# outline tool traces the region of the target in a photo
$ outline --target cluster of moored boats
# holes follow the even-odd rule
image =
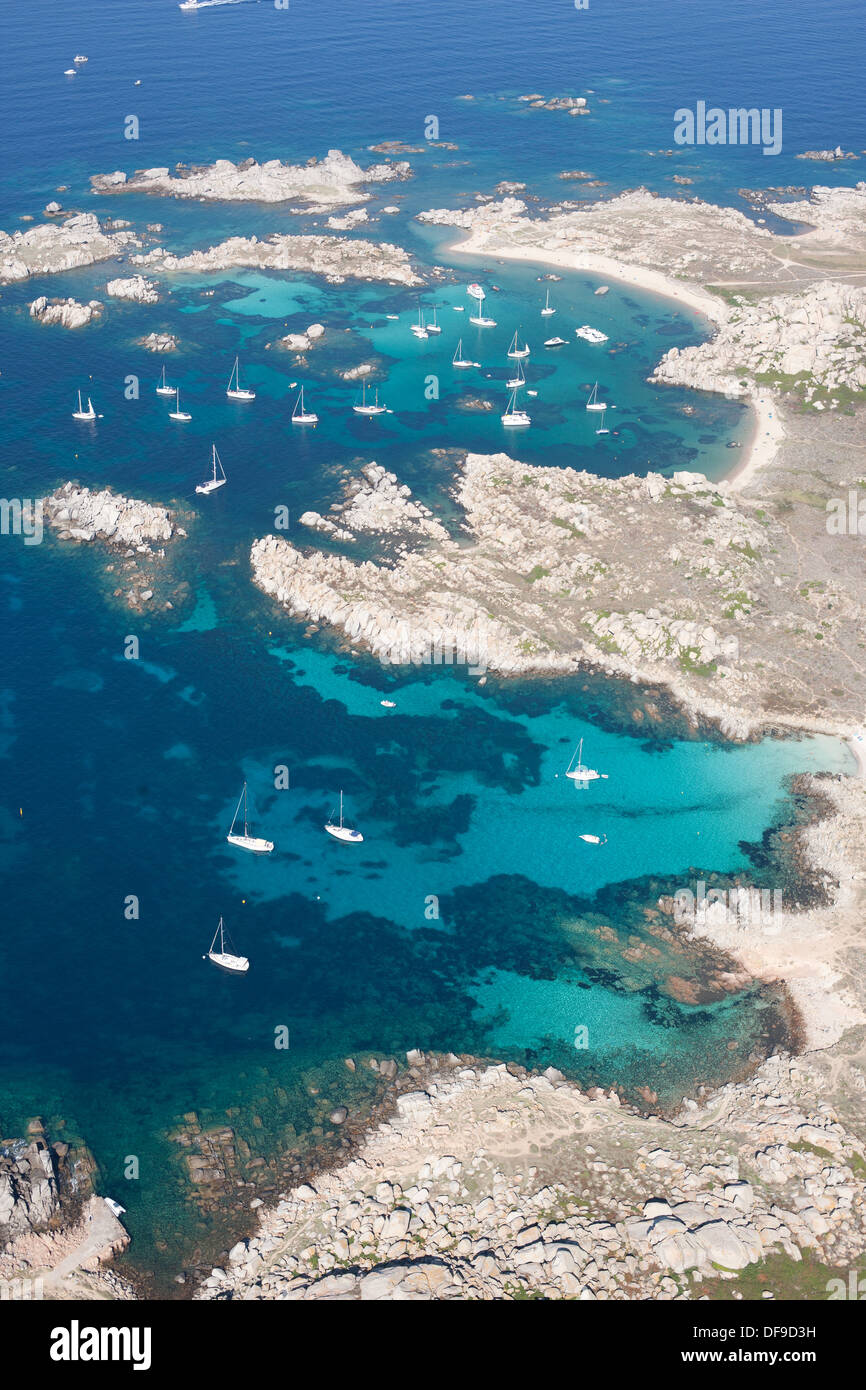
[[[271,854],[275,847],[273,841],[253,834],[251,828],[247,782],[244,783],[226,839],[234,847],[256,854]],[[249,970],[249,959],[236,953],[229,938],[228,944],[231,949],[226,948],[227,931],[221,916],[210,947],[204,958],[230,973],[243,974]],[[339,794],[339,811],[335,806],[323,827],[324,831],[335,840],[345,844],[362,844],[365,838],[359,830],[345,823],[343,789]],[[585,765],[582,759],[583,743],[581,739],[564,774],[576,787],[585,789],[598,780],[606,780],[608,775]],[[607,836],[584,832],[577,837],[588,844],[601,845],[607,843]],[[382,699],[381,704],[389,709],[394,707],[394,701]],[[242,832],[237,826],[242,814]],[[219,949],[215,948],[219,937]]]

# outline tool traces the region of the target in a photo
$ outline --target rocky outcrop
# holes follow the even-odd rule
[[[106,292],[111,297],[133,301],[138,303],[153,304],[157,303],[159,298],[157,287],[155,283],[140,275],[136,275],[132,277],[115,279],[108,282],[106,286]]]
[[[420,1052],[406,1056],[416,1089],[401,1089],[388,1122],[378,1126],[351,1162],[292,1189],[271,1211],[260,1211],[258,1233],[237,1243],[199,1289],[198,1299],[311,1301],[506,1300],[528,1296],[585,1300],[695,1298],[774,1252],[799,1260],[804,1249],[834,1266],[855,1260],[866,1246],[866,1191],[861,1144],[819,1103],[805,1109],[797,1097],[808,1074],[788,1059],[770,1058],[748,1083],[726,1086],[704,1107],[690,1101],[672,1123],[625,1110],[615,1093],[583,1093],[552,1068],[539,1077],[515,1067],[474,1065],[457,1058],[430,1067]]]
[[[340,284],[350,278],[377,280],[411,286],[423,283],[421,278],[412,268],[409,256],[402,248],[393,244],[326,236],[297,236],[275,233],[264,241],[256,237],[233,237],[205,251],[196,251],[180,257],[159,248],[131,258],[137,266],[167,272],[215,271],[241,267],[299,271],[321,275],[331,283]]]
[[[52,274],[96,263],[115,255],[140,242],[130,231],[104,232],[94,214],[82,213],[68,218],[61,223],[56,222],[35,226],[25,231],[11,234],[0,232],[0,283],[19,281],[34,275]]]
[[[323,325],[317,323],[311,325],[302,333],[290,333],[277,340],[276,346],[289,351],[300,352],[305,352],[309,350],[324,336],[325,330]]]
[[[168,509],[119,495],[107,488],[96,492],[69,482],[43,501],[45,518],[61,539],[81,542],[102,541],[121,548],[129,548],[140,553],[151,552],[155,547],[187,533],[177,525]]]
[[[313,512],[306,512],[299,519],[301,524],[327,533],[339,539],[352,539],[357,532],[384,533],[395,536],[408,533],[430,536],[441,541],[448,541],[448,533],[424,505],[414,501],[409,487],[400,483],[396,476],[374,462],[362,466],[360,479],[351,479],[346,485],[347,501],[333,506],[330,519]]]
[[[822,282],[800,293],[766,296],[754,303],[742,299],[734,303],[725,322],[713,339],[700,345],[671,349],[656,367],[652,380],[722,392],[730,396],[741,396],[751,392],[755,378],[775,379],[779,388],[796,391],[807,402],[823,408],[841,388],[856,392],[866,391],[866,290],[837,282]]]
[[[411,166],[405,161],[379,163],[364,169],[339,150],[330,150],[322,162],[312,158],[304,165],[289,165],[275,159],[261,164],[251,159],[236,164],[226,159],[217,160],[213,165],[189,168],[178,166],[175,175],[166,167],[137,171],[129,177],[121,171],[91,177],[93,190],[108,194],[123,191],[143,192],[206,200],[272,203],[288,201],[305,201],[320,207],[336,206],[369,197],[363,190],[365,185],[411,178]]]
[[[177,350],[180,340],[172,333],[154,331],[137,340],[138,345],[151,352],[158,353],[167,353]]]
[[[40,296],[29,305],[30,316],[41,323],[59,325],[68,329],[76,329],[86,325],[103,312],[104,306],[99,300],[93,300],[86,304],[78,302],[74,298],[49,300],[46,296]]]

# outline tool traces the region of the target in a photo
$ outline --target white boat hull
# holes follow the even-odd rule
[[[578,783],[585,783],[603,778],[607,774],[601,774],[595,770],[585,769],[576,769],[565,774],[568,778]]]
[[[596,330],[586,325],[575,330],[576,336],[588,342],[598,344],[608,341],[608,335],[604,334],[600,330]]]
[[[363,834],[350,828],[330,823],[326,823],[324,827],[325,831],[334,838],[342,842],[349,843],[361,843],[364,839]]]
[[[182,422],[189,422],[192,418],[191,414],[184,412],[170,412],[169,417],[170,419]]]
[[[372,406],[368,407],[364,406],[353,406],[353,411],[361,415],[368,416],[374,416],[383,413],[387,413],[387,408]]]
[[[227,389],[226,394],[229,399],[240,401],[253,401],[257,394],[253,391],[245,389]]]
[[[275,844],[263,838],[245,835],[230,834],[226,837],[228,843],[250,852],[263,854],[272,852]]]
[[[246,973],[249,969],[249,959],[227,953],[208,952],[207,959],[220,968],[230,973]]]
[[[587,403],[586,408],[587,411],[599,412],[605,410],[606,406],[600,403]]]
[[[73,412],[73,418],[80,421],[90,422],[96,419],[96,412]]]
[[[314,424],[318,423],[318,418],[317,414],[311,413],[305,413],[292,416],[292,424]]]
[[[209,494],[224,486],[227,480],[223,478],[209,481],[203,484],[197,485],[195,491],[199,494]]]
[[[159,387],[155,388],[157,394],[161,396],[174,397],[176,394],[176,388],[167,386],[165,387]]]
[[[502,424],[507,427],[529,426],[531,422],[529,415],[524,412],[514,412],[509,414],[503,414],[501,417]]]
[[[510,359],[516,360],[525,358],[530,355],[530,348],[525,348],[527,349],[509,351],[507,355]]]
[[[489,327],[496,326],[496,321],[491,318],[483,316],[471,316],[469,322],[478,326]]]

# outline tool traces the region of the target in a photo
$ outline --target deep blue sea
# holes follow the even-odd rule
[[[361,1109],[374,1098],[374,1073],[342,1061],[426,1048],[512,1058],[671,1104],[696,1086],[738,1074],[780,1034],[779,998],[764,987],[723,995],[708,986],[707,965],[659,936],[651,905],[663,887],[750,868],[745,846],[786,813],[786,777],[800,770],[848,770],[850,753],[830,738],[733,746],[694,737],[660,696],[598,679],[504,683],[442,669],[390,671],[297,628],[249,583],[249,543],[273,528],[274,507],[328,510],[347,475],[372,458],[395,471],[428,504],[452,510],[453,449],[511,450],[528,463],[585,467],[608,475],[692,467],[721,477],[751,425],[740,405],[646,383],[653,364],[670,346],[698,341],[709,326],[667,301],[572,274],[549,285],[568,344],[559,357],[536,350],[546,267],[483,264],[449,250],[458,235],[413,221],[421,207],[463,205],[503,179],[524,181],[533,196],[606,196],[639,183],[672,195],[674,172],[694,179],[687,193],[748,209],[737,189],[856,181],[862,162],[816,165],[793,158],[808,147],[866,148],[866,112],[854,102],[865,55],[859,6],[594,0],[580,12],[568,0],[480,3],[231,3],[184,15],[171,0],[86,0],[74,6],[6,1],[0,119],[0,227],[15,232],[54,196],[68,208],[162,225],[159,242],[179,252],[241,233],[324,229],[324,217],[268,207],[90,195],[90,174],[222,157],[303,160],[337,146],[365,163],[380,140],[422,144],[428,116],[458,149],[412,153],[413,181],[374,190],[370,216],[399,195],[400,215],[376,220],[358,234],[395,241],[449,273],[423,296],[443,324],[442,337],[418,344],[407,331],[419,296],[391,286],[249,272],[160,278],[158,306],[108,304],[103,319],[76,333],[32,322],[26,308],[37,294],[101,297],[116,263],[5,287],[0,294],[0,494],[36,498],[70,477],[197,513],[172,555],[177,607],[165,616],[131,616],[104,551],[0,537],[0,870],[2,874],[0,1136],[42,1114],[53,1133],[91,1146],[101,1187],[128,1207],[132,1265],[167,1289],[176,1270],[219,1250],[232,1225],[193,1203],[173,1130],[193,1110],[204,1126],[230,1125],[248,1154],[302,1160],[327,1139],[335,1103]],[[771,160],[752,148],[672,149],[673,110],[697,102],[783,108],[784,152]],[[503,400],[507,342],[518,323],[532,340],[533,427],[506,441],[498,417],[460,409],[467,393]],[[302,375],[318,429],[292,432],[293,359],[268,345],[318,319],[328,330]],[[153,389],[162,362],[135,343],[153,328],[177,333],[181,349],[164,361],[194,419],[174,426]],[[244,778],[275,854],[258,860],[233,851],[224,840]],[[393,416],[360,421],[339,372],[371,357]],[[222,977],[202,960],[220,913],[252,966],[245,979]],[[496,282],[497,330],[469,330],[465,281]],[[321,832],[341,786],[364,846],[339,846]],[[579,738],[608,779],[580,793],[562,776]],[[518,95],[588,95],[591,116],[525,110]],[[594,380],[611,406],[609,437],[596,438],[582,401]],[[195,498],[216,441],[230,482],[213,498]],[[232,405],[223,392],[237,352],[257,401]],[[86,387],[104,418],[79,428],[69,417],[77,388]],[[459,335],[482,370],[458,382],[449,364]],[[606,328],[605,348],[576,343],[570,327],[588,320]],[[579,194],[556,174],[579,166],[605,185]],[[62,76],[76,52],[90,59],[75,79]],[[122,138],[127,115],[140,118],[139,142]],[[139,637],[140,660],[123,659],[127,636]],[[130,374],[142,382],[137,401],[123,395]],[[123,915],[129,894],[140,899],[138,920]],[[577,1027],[589,1028],[589,1049],[574,1049]],[[289,788],[275,789],[276,768],[289,768]]]

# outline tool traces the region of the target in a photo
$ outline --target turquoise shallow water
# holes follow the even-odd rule
[[[665,34],[666,65],[646,62],[662,23],[656,8],[624,3],[591,11],[593,42],[575,49],[560,6],[534,6],[531,46],[512,42],[526,10],[506,0],[493,26],[456,6],[394,8],[292,5],[290,51],[274,41],[284,18],[265,5],[223,6],[189,20],[170,4],[53,6],[43,25],[40,1],[12,17],[1,135],[0,224],[11,229],[67,182],[66,204],[163,226],[172,249],[310,224],[279,209],[89,197],[85,176],[109,168],[247,155],[305,158],[336,143],[360,157],[383,137],[418,142],[424,113],[437,110],[460,151],[421,154],[399,215],[368,228],[455,272],[423,297],[439,310],[442,338],[417,344],[408,332],[419,296],[398,288],[265,274],[167,278],[159,307],[111,304],[104,320],[75,335],[31,322],[26,307],[38,293],[98,297],[112,264],[5,288],[0,299],[0,492],[37,497],[70,476],[199,512],[176,554],[177,610],[165,619],[130,617],[98,552],[0,539],[4,658],[0,684],[0,861],[7,928],[0,936],[0,1118],[8,1135],[34,1113],[93,1148],[103,1185],[128,1206],[135,1264],[163,1279],[224,1235],[218,1219],[192,1208],[170,1130],[191,1109],[207,1124],[230,1123],[254,1155],[299,1154],[324,1141],[329,1107],[370,1101],[372,1081],[343,1067],[343,1057],[436,1047],[559,1065],[585,1082],[655,1090],[664,1102],[738,1071],[779,1036],[778,999],[756,987],[723,997],[708,985],[708,963],[672,947],[633,901],[707,871],[746,871],[745,850],[782,811],[786,776],[801,769],[848,770],[849,752],[827,738],[733,748],[695,739],[639,692],[596,680],[481,686],[459,672],[393,672],[304,637],[248,583],[249,542],[272,528],[275,507],[328,509],[345,472],[374,457],[451,516],[452,449],[512,449],[528,463],[590,468],[605,475],[696,467],[718,477],[750,425],[739,405],[647,384],[652,365],[668,347],[699,340],[707,325],[666,302],[572,274],[550,285],[557,318],[540,320],[545,268],[472,262],[448,250],[456,235],[415,225],[411,212],[519,177],[544,196],[562,195],[561,167],[591,167],[615,189],[642,180],[669,192],[671,167],[646,153],[670,144],[669,106],[709,92],[718,60],[690,56],[723,45],[740,91],[774,105],[780,82],[794,94],[790,151],[773,164],[773,181],[802,179],[794,148],[866,140],[861,117],[837,98],[857,45],[828,47],[812,10],[794,6],[812,44],[807,72],[787,27],[774,33],[774,68],[760,65],[761,33],[745,42],[740,3],[710,23],[682,4]],[[532,343],[533,427],[514,445],[499,426],[508,339],[519,324]],[[759,153],[683,158],[700,194],[737,202],[736,188],[768,181]],[[173,427],[153,389],[161,363],[134,342],[154,327],[179,333],[182,350],[167,362],[194,420]],[[270,860],[239,856],[223,840],[245,776],[261,828],[278,846]],[[586,121],[515,110],[516,92],[584,89],[604,94]],[[393,416],[360,422],[339,371],[371,357]],[[220,977],[200,960],[221,912],[253,968],[243,981]],[[479,338],[466,322],[464,283],[478,275],[501,288],[488,301],[500,324]],[[318,319],[328,327],[303,376],[271,342]],[[341,785],[366,842],[346,850],[321,831]],[[578,738],[609,780],[580,793],[562,776]],[[316,431],[291,431],[292,382],[302,379],[322,422]],[[594,436],[582,400],[595,379],[611,405],[609,438]],[[223,390],[236,352],[259,397],[251,407],[228,403]],[[89,388],[104,419],[78,431],[68,414],[77,387]],[[230,485],[194,505],[216,440]],[[134,150],[117,133],[132,102],[142,115],[143,139]],[[459,335],[482,369],[456,380],[450,362]],[[601,350],[575,341],[573,327],[588,320],[611,335]],[[59,75],[80,50],[92,58],[73,90]],[[558,355],[541,349],[542,326],[569,339]],[[465,394],[496,401],[492,415],[465,411]],[[139,662],[122,657],[130,632],[142,643]],[[127,1155],[141,1158],[138,1182],[123,1179]],[[140,899],[138,920],[123,916],[128,894]],[[279,1026],[291,1031],[288,1052],[273,1047]],[[574,1048],[575,1027],[587,1026],[589,1048]],[[141,382],[139,399],[124,399],[130,374]],[[275,789],[275,768],[286,766],[289,789]],[[34,118],[21,124],[24,83]]]

